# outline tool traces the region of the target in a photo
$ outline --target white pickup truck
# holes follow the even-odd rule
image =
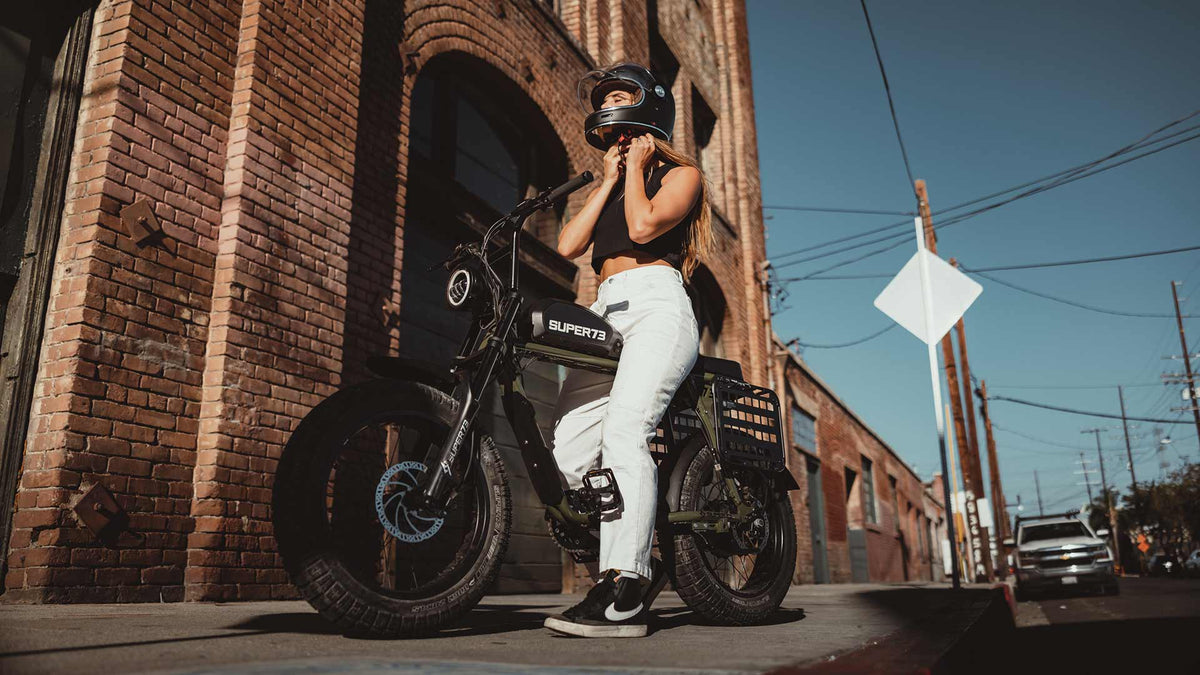
[[[1018,599],[1027,599],[1033,591],[1081,587],[1099,588],[1105,594],[1114,595],[1119,592],[1112,552],[1105,539],[1109,530],[1103,529],[1094,532],[1076,513],[1017,520],[1016,538],[1005,540],[1006,547],[1016,546],[1016,595]]]

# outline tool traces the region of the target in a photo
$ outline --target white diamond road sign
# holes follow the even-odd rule
[[[928,344],[936,343],[948,332],[982,292],[982,286],[926,249],[921,248],[906,264],[874,301],[875,306],[911,333]],[[932,330],[927,333],[920,265],[923,255],[927,261],[932,300]]]

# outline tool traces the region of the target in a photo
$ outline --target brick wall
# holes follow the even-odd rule
[[[103,3],[96,13],[51,297],[9,554],[6,588],[17,597],[51,600],[180,600],[186,559],[205,350],[208,337],[238,29],[237,1],[174,11],[167,4]],[[147,535],[145,547],[117,551],[98,546],[89,533],[77,526],[64,508],[82,484],[100,480],[120,495],[134,517],[133,525]],[[169,242],[140,250],[124,234],[118,216],[121,207],[143,197],[150,198]]]
[[[271,476],[281,448],[304,413],[341,384],[365,377],[364,358],[403,347],[394,319],[401,305],[408,174],[409,99],[423,66],[447,54],[474,59],[513,84],[544,114],[564,148],[570,173],[600,169],[599,154],[584,142],[574,88],[577,78],[597,64],[620,59],[648,61],[651,24],[657,24],[682,66],[676,89],[682,128],[689,130],[693,82],[718,117],[719,170],[714,170],[718,248],[705,264],[725,295],[724,354],[743,363],[749,380],[766,382],[764,311],[757,271],[764,255],[744,7],[741,0],[560,0],[558,15],[546,3],[521,0],[321,0],[207,0],[183,4],[164,0],[102,0],[96,13],[30,427],[7,554],[6,601],[128,601],[250,599],[294,596],[276,558],[269,522]],[[72,501],[93,482],[110,488],[146,539],[141,545],[104,548],[71,514]],[[122,207],[146,199],[165,232],[161,242],[138,247],[119,220]],[[587,256],[578,260],[577,301],[590,304],[597,284]],[[713,49],[689,52],[691,25],[673,17],[696,11]],[[690,132],[676,140],[684,152],[695,153]]]
[[[786,413],[784,425],[790,430],[795,407],[815,420],[816,448],[810,455],[797,449],[789,437],[788,464],[801,490],[792,493],[798,536],[797,582],[813,583],[813,543],[808,506],[809,502],[806,457],[812,457],[819,462],[830,578],[835,584],[852,580],[849,529],[863,529],[866,542],[867,575],[871,581],[930,580],[930,556],[940,561],[940,544],[936,538],[931,547],[920,532],[923,522],[918,516],[937,522],[943,518],[941,502],[905,462],[854,413],[836,395],[806,364],[775,339],[774,377]],[[869,523],[863,486],[864,457],[872,464],[876,520]],[[858,482],[852,494],[846,494],[846,470],[852,471]],[[940,570],[932,577],[940,580]]]

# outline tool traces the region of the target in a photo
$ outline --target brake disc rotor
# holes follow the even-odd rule
[[[378,519],[387,532],[404,543],[416,543],[424,541],[435,535],[444,524],[444,518],[426,516],[410,510],[403,504],[403,497],[411,489],[416,486],[418,478],[426,469],[425,465],[416,461],[406,461],[390,466],[383,474],[375,490],[375,507]]]

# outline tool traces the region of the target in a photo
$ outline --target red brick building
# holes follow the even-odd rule
[[[704,353],[739,360],[753,382],[784,372],[806,405],[819,405],[820,430],[843,429],[817,448],[828,508],[831,580],[852,578],[846,536],[863,515],[843,505],[839,483],[858,453],[874,461],[881,505],[888,499],[886,476],[897,476],[905,503],[921,504],[917,480],[869,430],[831,420],[852,415],[825,390],[767,356],[772,334],[763,291],[764,238],[744,0],[157,0],[56,0],[24,4],[0,20],[10,51],[0,69],[17,114],[0,129],[0,169],[5,169],[0,250],[0,540],[6,601],[142,601],[276,598],[294,594],[275,557],[269,510],[273,466],[292,429],[311,407],[342,384],[364,378],[366,358],[386,352],[446,362],[460,337],[462,318],[442,308],[443,278],[424,270],[520,198],[585,169],[600,170],[600,156],[583,141],[574,84],[589,69],[618,60],[640,60],[670,82],[677,102],[675,147],[698,157],[712,188],[718,245],[692,284]],[[498,408],[483,420],[505,451],[514,484],[514,536],[499,590],[559,590],[574,574],[551,541]],[[561,212],[531,223],[521,250],[529,294],[591,302],[597,285],[588,260],[566,261],[554,251]],[[78,518],[75,507],[82,493],[98,483],[113,493],[139,535],[106,547]],[[872,578],[896,578],[897,550],[890,523],[865,523]],[[526,370],[526,386],[545,422],[563,372],[544,363]],[[906,536],[915,543],[922,520],[916,515]],[[811,578],[811,560],[798,571],[798,582]]]
[[[894,450],[831,390],[805,363],[776,339],[775,366],[772,378],[786,411],[785,423],[790,430],[787,457],[789,467],[802,490],[792,493],[798,536],[797,583],[833,583],[879,581],[942,580],[942,541],[945,537],[945,521],[940,489],[940,475],[926,485]]]

